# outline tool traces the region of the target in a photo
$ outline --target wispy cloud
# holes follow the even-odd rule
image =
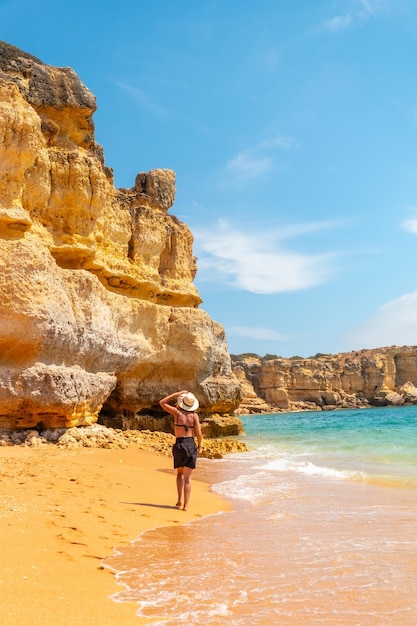
[[[226,222],[220,222],[217,230],[205,231],[194,230],[198,258],[199,276],[200,280],[215,281],[237,289],[259,294],[269,294],[306,289],[325,282],[337,271],[334,254],[328,253],[314,255],[295,252],[285,249],[282,244],[283,239],[297,235],[297,228],[259,230],[249,228],[243,232],[236,229]],[[303,234],[308,231],[308,226],[302,225],[298,227],[298,234]]]
[[[248,150],[240,153],[228,162],[225,170],[227,174],[231,174],[234,179],[241,180],[248,180],[262,176],[272,170],[273,166],[273,158],[259,155],[257,155]]]
[[[351,14],[347,14],[343,15],[335,16],[325,22],[323,26],[323,30],[332,31],[338,31],[343,30],[351,26],[353,22],[353,18]]]
[[[388,10],[392,0],[349,0],[346,4],[346,10],[341,13],[326,20],[321,26],[320,30],[335,32],[339,31],[362,24],[375,17],[380,13]]]
[[[359,8],[358,13],[359,17],[363,19],[369,19],[375,16],[379,13],[388,9],[391,2],[391,0],[358,0],[359,4]]]
[[[404,229],[414,234],[417,234],[417,218],[412,219],[404,220],[402,224]]]
[[[252,339],[268,341],[284,341],[288,338],[286,336],[275,331],[270,329],[261,328],[245,326],[235,326],[227,328],[228,334],[245,337]]]
[[[146,109],[150,112],[158,117],[165,119],[172,117],[172,113],[167,109],[153,102],[151,98],[142,90],[136,87],[119,81],[115,81],[115,84],[134,98],[142,107]]]
[[[348,349],[374,348],[376,347],[396,345],[417,345],[417,290],[387,303],[380,307],[374,315],[361,325],[347,334],[344,339]]]
[[[417,208],[411,206],[409,210],[413,212],[414,216],[410,218],[406,219],[403,220],[401,224],[402,228],[411,233],[416,234],[417,234]]]
[[[250,148],[243,150],[227,162],[224,173],[228,183],[234,184],[244,182],[250,182],[263,176],[277,168],[277,152],[289,151],[296,148],[299,144],[294,138],[282,136],[277,136],[261,142]]]

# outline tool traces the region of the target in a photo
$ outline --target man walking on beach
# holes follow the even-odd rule
[[[196,466],[197,455],[201,449],[202,438],[201,427],[198,414],[195,412],[199,406],[197,398],[190,392],[183,390],[171,394],[161,399],[159,403],[164,410],[174,416],[174,432],[176,439],[175,443],[172,448],[174,463],[174,468],[177,469],[176,481],[178,496],[176,507],[182,507],[182,511],[187,511],[191,490],[191,475]],[[168,403],[176,398],[176,407]],[[197,438],[197,446],[194,439],[194,434]]]

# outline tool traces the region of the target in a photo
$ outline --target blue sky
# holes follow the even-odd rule
[[[131,187],[138,172],[158,168],[173,168],[177,177],[177,198],[170,212],[188,225],[195,236],[194,251],[199,260],[196,283],[203,300],[202,308],[225,327],[229,352],[307,356],[391,345],[417,345],[417,32],[417,3],[413,0],[171,0],[71,1],[0,0],[0,38],[56,66],[71,66],[97,97],[96,139],[104,148],[106,164],[114,169],[117,187]]]

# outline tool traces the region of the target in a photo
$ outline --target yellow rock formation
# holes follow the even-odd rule
[[[384,348],[331,355],[320,355],[305,359],[267,358],[253,357],[235,358],[234,370],[241,381],[243,397],[239,413],[253,413],[278,410],[309,410],[388,405],[399,405],[405,403],[417,403],[417,346],[393,346]],[[260,406],[263,401],[267,406]]]
[[[203,412],[232,412],[240,402],[240,387],[232,371],[223,328],[198,307],[202,301],[193,282],[196,271],[192,234],[185,224],[167,214],[175,199],[175,173],[167,169],[138,174],[132,189],[115,189],[111,170],[105,166],[102,149],[95,143],[92,117],[96,107],[95,98],[70,68],[54,68],[7,44],[0,42],[0,257],[3,270],[0,276],[0,428],[54,427],[92,424],[104,406],[106,416],[128,415],[157,406],[160,397],[178,388],[188,388],[198,395]]]

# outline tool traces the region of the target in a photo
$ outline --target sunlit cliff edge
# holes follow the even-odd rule
[[[95,141],[93,118],[96,99],[71,68],[55,68],[10,45],[0,42],[0,307],[0,428],[54,428],[93,424],[102,415],[109,421],[158,410],[158,398],[182,387],[199,395],[202,414],[232,414],[241,400],[240,383],[233,373],[223,327],[199,307],[202,301],[193,282],[196,271],[192,234],[187,226],[168,212],[175,199],[175,172],[161,169],[138,174],[131,189],[115,189],[112,172],[106,165],[102,148]]]

